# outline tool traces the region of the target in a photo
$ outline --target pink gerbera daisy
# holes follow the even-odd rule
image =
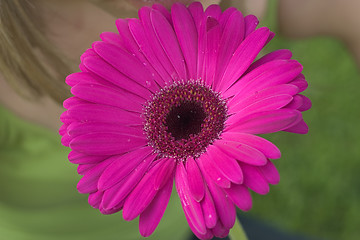
[[[246,212],[252,205],[249,189],[260,194],[268,193],[270,184],[278,184],[279,174],[270,159],[280,158],[280,152],[274,144],[256,135],[282,131],[305,133],[309,130],[302,118],[301,112],[309,109],[312,103],[300,93],[307,88],[300,63],[291,59],[291,52],[285,49],[272,52],[254,61],[261,50],[275,35],[265,27],[257,29],[258,21],[254,15],[243,17],[240,11],[230,8],[223,12],[218,5],[212,5],[204,11],[200,3],[193,3],[188,7],[176,2],[170,12],[160,5],[140,8],[139,19],[118,19],[116,23],[119,33],[101,33],[102,41],[96,42],[81,57],[80,72],[69,75],[66,80],[74,96],[64,101],[64,107],[68,110],[61,115],[63,125],[60,130],[63,144],[73,149],[68,156],[71,163],[79,164],[78,171],[83,176],[77,187],[80,193],[89,193],[89,204],[105,214],[111,214],[123,210],[124,219],[130,221],[139,216],[139,229],[143,236],[150,236],[161,219],[171,195],[174,180],[190,228],[200,239],[208,239],[214,236],[225,237],[234,224],[236,216],[235,205]]]

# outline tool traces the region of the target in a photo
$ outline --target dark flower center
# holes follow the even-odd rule
[[[162,157],[167,157],[185,160],[189,157],[199,157],[213,141],[219,138],[224,128],[224,124],[227,117],[227,110],[225,101],[221,99],[219,95],[201,83],[197,82],[188,82],[186,83],[176,83],[170,86],[164,87],[160,92],[156,93],[150,101],[145,106],[143,115],[145,120],[144,129],[148,139],[149,145],[153,147],[154,151]]]
[[[168,128],[167,131],[177,140],[184,139],[188,139],[190,135],[196,135],[201,131],[201,127],[203,123],[206,116],[202,106],[197,102],[184,102],[177,106],[172,107],[166,118],[165,124]]]

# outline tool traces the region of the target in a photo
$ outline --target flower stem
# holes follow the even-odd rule
[[[248,239],[242,226],[238,218],[237,217],[233,228],[230,230],[229,235],[228,237],[232,240],[248,240]]]

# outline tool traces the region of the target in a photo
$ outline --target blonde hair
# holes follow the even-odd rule
[[[0,0],[0,71],[7,82],[20,94],[29,98],[36,96],[41,96],[48,95],[57,102],[60,103],[69,95],[69,91],[64,82],[65,77],[72,71],[64,56],[55,49],[45,36],[44,32],[45,28],[44,23],[38,13],[40,6],[36,5],[36,1],[20,0]]]

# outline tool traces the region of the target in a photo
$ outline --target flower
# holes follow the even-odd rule
[[[218,5],[212,5],[204,11],[200,3],[194,2],[187,7],[179,3],[174,4],[170,13],[161,4],[139,9],[139,19],[118,19],[116,23],[119,33],[106,32],[101,34],[102,41],[95,42],[81,57],[80,72],[69,75],[66,80],[74,96],[64,102],[65,111],[60,118],[64,124],[59,131],[62,136],[62,143],[72,149],[69,155],[70,163],[79,164],[78,171],[83,176],[77,186],[80,193],[89,193],[89,204],[104,214],[110,214],[123,210],[124,219],[130,221],[139,216],[139,231],[144,236],[151,235],[161,219],[170,197],[174,180],[186,218],[192,231],[201,239],[209,239],[214,236],[225,237],[234,224],[236,216],[235,206],[245,211],[253,207],[249,189],[259,194],[268,194],[270,184],[278,184],[279,174],[270,159],[280,159],[280,151],[274,144],[256,135],[284,131],[305,134],[308,130],[301,114],[312,106],[310,100],[299,93],[307,88],[307,82],[301,73],[302,65],[291,58],[291,52],[287,50],[276,50],[254,61],[260,51],[275,36],[267,27],[256,28],[259,20],[253,15],[243,16],[240,11],[230,8],[223,12]]]

